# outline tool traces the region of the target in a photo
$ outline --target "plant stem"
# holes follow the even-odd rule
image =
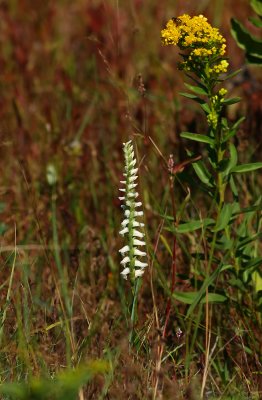
[[[14,230],[15,234],[15,241],[14,254],[9,281],[5,304],[3,308],[2,315],[2,317],[0,329],[0,346],[2,343],[3,335],[4,331],[4,327],[7,314],[7,310],[10,303],[11,297],[11,293],[14,275],[14,272],[16,264],[17,249],[16,244],[16,225]]]
[[[55,188],[53,188],[52,193],[52,199],[51,203],[52,211],[52,225],[53,235],[54,251],[54,255],[56,264],[61,282],[62,291],[63,299],[65,303],[67,314],[67,318],[71,316],[71,308],[69,302],[69,297],[65,280],[65,275],[63,269],[62,263],[59,250],[59,245],[58,232],[57,225],[56,204],[56,195]]]
[[[138,297],[138,293],[141,286],[142,281],[141,278],[137,278],[135,281],[133,293],[133,299],[131,313],[131,330],[129,338],[129,342],[130,346],[134,344],[133,342],[134,340],[134,330],[135,324],[137,320],[137,311]]]
[[[212,240],[208,263],[206,269],[206,276],[209,276],[215,250],[217,237],[217,229],[220,216],[224,203],[225,192],[226,186],[223,180],[223,175],[219,170],[217,173],[216,186],[217,184],[216,191],[218,195],[218,199],[216,221],[215,229]],[[208,286],[206,292],[206,302],[205,307],[206,313],[205,328],[205,346],[206,350],[205,355],[205,366],[203,376],[201,391],[201,398],[203,398],[208,372],[209,364],[210,345],[211,339],[212,311],[210,308],[208,300]],[[215,135],[216,146],[217,156],[217,167],[219,167],[224,155],[224,151],[221,145],[222,138],[221,115],[217,114],[218,120],[214,135]],[[211,104],[211,109],[215,111],[212,105],[212,91],[210,91],[210,95],[209,99]]]

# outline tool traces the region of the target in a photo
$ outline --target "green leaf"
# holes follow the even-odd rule
[[[232,249],[234,244],[233,240],[229,239],[223,234],[219,239],[217,238],[215,245],[216,245],[216,249],[223,250],[221,251],[225,252],[225,250],[230,250]],[[230,222],[231,224],[231,219]]]
[[[186,233],[194,231],[200,229],[202,229],[210,225],[214,224],[215,221],[214,220],[210,218],[205,218],[207,219],[199,220],[191,220],[190,222],[186,223],[179,224],[175,229],[174,227],[175,232],[180,233]]]
[[[223,100],[223,103],[221,104],[226,105],[231,105],[237,103],[241,101],[241,97],[234,97],[236,98],[231,98]]]
[[[223,143],[227,142],[231,137],[235,135],[239,126],[246,118],[247,117],[240,117],[234,124],[230,129],[229,127],[228,133],[224,136],[223,141]]]
[[[0,235],[2,235],[7,231],[8,227],[5,223],[1,222],[0,225]]]
[[[235,136],[236,132],[236,130],[230,129],[229,131],[224,137],[222,141],[222,143],[224,143],[228,142],[231,137]]]
[[[194,99],[200,99],[199,97],[190,93],[183,92],[179,92],[180,95],[187,98]]]
[[[160,238],[163,244],[170,256],[174,255],[173,254],[171,249],[166,239],[163,235],[160,235]]]
[[[211,188],[213,188],[213,184],[211,182],[211,176],[206,169],[203,163],[201,162],[196,163],[192,164],[193,168],[194,168],[195,172],[200,180],[206,185]]]
[[[262,55],[261,57],[259,56],[255,56],[248,54],[246,54],[246,58],[249,63],[252,64],[261,65],[262,63]]]
[[[258,15],[262,17],[262,4],[261,0],[251,0],[250,3],[250,4],[253,9]]]
[[[172,295],[175,299],[181,302],[186,304],[190,304],[194,303],[197,297],[199,292],[182,292],[174,291]],[[208,302],[213,303],[219,303],[223,302],[227,300],[227,297],[223,295],[215,293],[208,293]],[[203,297],[200,301],[201,304],[206,303],[206,297]]]
[[[247,238],[242,239],[244,240],[239,240],[239,245],[238,243],[237,249],[240,250],[244,247],[245,247],[250,243],[251,243],[257,239],[260,239],[258,238],[262,237],[262,232],[259,233]]]
[[[194,300],[190,306],[188,310],[186,315],[186,319],[190,316],[199,302],[204,295],[206,291],[206,290],[213,282],[217,277],[219,273],[220,273],[223,266],[221,264],[221,267],[216,268],[212,275],[206,278],[196,296]]]
[[[193,163],[192,162],[192,166],[199,179],[207,186],[211,188],[213,188],[214,187],[213,182],[213,178],[209,171],[207,169],[202,161],[198,161]],[[193,153],[191,151],[187,150],[187,155],[191,157],[193,156]]]
[[[100,360],[89,361],[88,365],[78,366],[75,370],[70,369],[58,374],[54,379],[34,378],[27,383],[21,383],[21,384],[10,382],[4,383],[0,385],[0,394],[8,395],[15,400],[42,399],[42,400],[46,399],[59,400],[64,399],[69,400],[73,400],[77,398],[77,394],[80,388],[98,374],[106,374],[109,370],[109,365],[106,361]]]
[[[12,399],[17,399],[25,400],[26,398],[26,394],[28,394],[28,392],[21,384],[12,382],[13,383],[4,383],[0,385],[0,393],[7,396],[11,396]]]
[[[192,164],[192,165],[199,179],[205,184],[209,187],[212,188],[213,186],[212,182],[213,178],[212,176],[206,168],[202,161],[199,161]]]
[[[234,71],[231,73],[225,76],[225,78],[220,81],[225,81],[232,78],[238,74],[243,70],[241,69],[237,69],[239,70]]]
[[[219,218],[215,227],[213,230],[213,232],[217,232],[222,230],[226,228],[228,225],[233,211],[234,203],[226,204],[224,204],[224,205],[219,216]]]
[[[230,269],[232,270],[234,267],[230,264],[225,264],[227,265],[223,265],[221,268],[220,272],[227,270],[231,270]]]
[[[238,200],[238,192],[237,187],[234,180],[233,175],[230,175],[229,182],[231,190],[233,194],[235,200]]]
[[[230,172],[235,173],[244,173],[249,172],[262,168],[262,162],[258,162],[256,163],[252,163],[239,165],[232,168]]]
[[[240,210],[233,213],[234,217],[235,216],[251,212],[262,211],[262,204],[258,204],[258,205],[251,206]]]
[[[228,122],[226,118],[222,117],[221,121],[222,127],[226,132],[227,130],[228,132],[229,128]]]
[[[237,278],[232,278],[230,279],[229,279],[228,283],[233,287],[237,287],[239,289],[244,292],[246,291],[246,288],[241,280]]]
[[[232,127],[232,129],[236,130],[239,126],[239,125],[247,118],[243,116],[241,117],[236,121]]]
[[[2,202],[0,202],[0,213],[4,212],[6,208],[6,203]]]
[[[199,105],[201,106],[201,107],[205,112],[205,113],[209,114],[211,112],[210,108],[207,103],[203,103]]]
[[[257,292],[258,292],[262,291],[262,278],[261,274],[258,271],[254,271],[252,275],[252,279],[254,283],[256,293]]]
[[[228,163],[226,167],[223,172],[223,177],[229,176],[228,175],[237,164],[238,159],[238,155],[237,150],[233,143],[230,143],[229,146],[229,158]]]
[[[197,84],[197,86],[201,88],[207,93],[208,93],[208,89],[205,84],[204,84],[200,81],[194,77],[187,73],[184,74],[190,79]]]
[[[213,139],[206,135],[199,134],[187,132],[183,132],[179,135],[183,138],[189,139],[195,141],[205,143],[207,143],[213,146],[214,144],[214,139]]]
[[[223,139],[223,143],[227,142],[229,139],[235,135],[239,126],[245,119],[245,117],[240,117],[233,125],[229,130],[227,134],[225,135]]]
[[[184,92],[179,92],[179,94],[187,98],[191,99],[195,101],[201,105],[201,107],[205,104],[207,105],[203,99],[193,94]]]
[[[235,19],[233,19],[235,18],[231,19],[231,33],[240,48],[244,49],[246,52],[246,54],[257,59],[261,59],[262,49],[262,41],[255,37],[251,35],[245,27]]]
[[[194,93],[198,95],[208,95],[208,91],[202,87],[197,86],[193,85],[192,85],[185,83],[185,86]]]
[[[258,19],[253,17],[249,17],[250,22],[255,26],[258,28],[262,28],[262,21]]]
[[[257,257],[252,259],[247,263],[245,265],[245,269],[256,268],[262,266],[262,257]]]

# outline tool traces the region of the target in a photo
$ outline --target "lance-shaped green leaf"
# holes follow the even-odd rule
[[[223,177],[229,176],[228,175],[237,164],[238,159],[238,155],[237,150],[233,143],[230,143],[229,146],[229,157],[227,161],[228,161],[225,168],[224,167],[223,173]]]
[[[262,1],[260,0],[251,0],[250,3],[250,4],[253,9],[258,15],[262,17]]]
[[[224,204],[220,214],[216,225],[214,229],[213,228],[213,232],[217,232],[222,230],[226,228],[226,227],[229,223],[230,219],[231,218],[234,206],[234,203],[227,203],[229,204]]]
[[[245,263],[245,268],[247,269],[261,267],[262,263],[262,257],[258,257],[251,259],[249,262]]]
[[[259,39],[251,35],[245,27],[235,19],[231,19],[231,25],[232,27],[231,32],[239,47],[245,50],[247,55],[251,57],[251,61],[253,58],[255,62],[255,59],[259,65],[262,61],[262,41]]]
[[[236,97],[234,98],[224,99],[222,104],[225,105],[231,105],[237,103],[241,101],[241,97]]]
[[[237,187],[234,180],[233,175],[230,175],[229,181],[230,187],[231,189],[235,200],[238,200],[238,192]]]
[[[236,128],[237,130],[239,126],[246,118],[247,117],[243,116],[241,117],[233,124],[232,129],[236,130]]]
[[[179,135],[183,138],[189,139],[195,141],[209,144],[212,146],[214,146],[214,139],[213,139],[206,135],[199,134],[187,132],[183,132]]]
[[[237,250],[240,250],[247,246],[250,242],[251,243],[257,239],[261,238],[262,236],[262,232],[258,233],[250,237],[246,238],[242,239],[244,240],[239,240],[239,243],[237,247]]]
[[[233,216],[236,217],[241,214],[247,214],[248,212],[249,216],[251,212],[251,216],[254,216],[255,213],[258,212],[262,211],[262,194],[257,200],[253,206],[245,207],[247,208],[240,209],[240,207],[237,209],[233,211]]]
[[[223,266],[221,265],[220,267],[216,268],[212,275],[207,277],[204,281],[194,300],[190,306],[187,312],[186,317],[187,318],[191,315],[195,308],[199,303],[206,292],[206,290],[214,281],[217,277],[218,275],[221,271]]]
[[[231,73],[227,75],[223,78],[218,81],[223,82],[227,80],[232,78],[238,74],[243,70],[241,69],[237,69],[239,70],[234,71]]]
[[[230,172],[235,173],[244,173],[249,172],[262,168],[262,162],[258,162],[256,163],[252,163],[239,165],[232,168]]]
[[[197,99],[201,101],[202,101],[204,100],[195,95],[190,93],[184,92],[179,92],[179,93],[181,96],[195,100]]]
[[[201,88],[207,93],[208,93],[208,89],[206,85],[201,81],[197,79],[193,76],[189,75],[191,74],[185,73],[186,76],[190,79],[197,84],[197,86]]]
[[[227,134],[225,135],[223,139],[223,143],[228,142],[229,139],[235,135],[239,126],[245,119],[245,117],[240,117],[235,123],[229,130]]]
[[[234,244],[233,240],[229,239],[224,235],[223,235],[218,239],[217,237],[215,244],[217,250],[223,250],[221,251],[225,252],[225,250],[230,250],[232,249]],[[231,220],[230,221],[231,223]]]
[[[0,237],[2,235],[7,231],[8,227],[5,223],[1,222],[0,225]]]
[[[213,179],[212,175],[209,172],[202,161],[199,161],[192,164],[192,165],[199,179],[210,188],[213,187],[213,182],[212,184]]]
[[[213,188],[214,186],[213,181],[213,177],[206,167],[205,166],[203,162],[199,160],[199,161],[192,163],[192,166],[198,177],[207,187]],[[193,153],[191,151],[187,150],[187,154],[191,157],[193,156]]]
[[[258,28],[262,28],[262,21],[258,19],[253,17],[249,17],[249,21],[255,26]]]
[[[203,102],[204,103],[200,103],[201,108],[205,111],[206,114],[209,114],[211,111],[209,105],[207,103]]]
[[[212,225],[215,223],[214,219],[208,218],[204,218],[206,219],[198,220],[191,220],[190,222],[184,223],[179,224],[178,226],[174,228],[175,227],[170,228],[170,230],[180,234],[185,233],[191,232],[199,229],[203,229],[210,225]]]
[[[182,292],[174,291],[172,295],[175,299],[183,303],[188,304],[193,304],[198,296],[198,292]],[[227,297],[223,295],[215,293],[208,293],[208,297],[206,299],[206,297],[202,297],[200,301],[201,304],[206,303],[207,299],[208,298],[208,302],[211,303],[219,303],[227,301]]]
[[[246,55],[246,59],[248,63],[252,64],[261,65],[262,61],[262,57],[258,56],[254,56],[250,54],[247,53]]]
[[[184,97],[188,98],[197,102],[202,108],[206,105],[208,108],[208,106],[205,101],[201,98],[194,94],[183,92],[179,92],[180,95]]]
[[[198,95],[208,95],[208,93],[207,89],[204,88],[203,85],[201,87],[199,86],[192,85],[185,83],[185,86],[194,93]]]

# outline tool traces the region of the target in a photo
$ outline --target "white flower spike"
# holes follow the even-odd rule
[[[122,257],[121,265],[123,266],[123,270],[121,274],[125,280],[129,275],[132,282],[143,275],[145,267],[149,264],[145,262],[140,261],[140,257],[146,257],[147,255],[146,251],[141,251],[138,247],[146,245],[145,241],[142,240],[146,234],[140,229],[144,227],[144,223],[139,220],[143,217],[143,211],[138,208],[142,206],[142,201],[136,201],[136,199],[139,195],[135,189],[138,184],[134,182],[138,179],[137,173],[139,169],[135,167],[137,163],[136,160],[132,141],[123,144],[123,148],[125,161],[125,169],[124,178],[119,182],[123,185],[119,190],[125,195],[119,198],[123,203],[122,207],[124,210],[124,218],[121,224],[122,228],[119,233],[127,239],[127,243],[119,251]]]
[[[130,249],[128,245],[125,246],[118,251],[122,254],[123,254],[129,251]]]

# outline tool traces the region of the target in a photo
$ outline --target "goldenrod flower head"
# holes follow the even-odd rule
[[[123,257],[120,263],[123,267],[121,274],[127,280],[127,275],[131,274],[131,280],[133,281],[137,278],[142,276],[147,263],[140,261],[139,257],[146,257],[147,253],[137,248],[147,245],[144,241],[144,232],[140,229],[144,227],[144,225],[137,217],[143,217],[143,211],[137,210],[142,206],[142,202],[136,200],[138,193],[135,189],[137,185],[136,181],[138,177],[137,175],[138,169],[136,166],[136,161],[132,141],[123,144],[123,148],[125,161],[125,167],[124,180],[119,182],[125,186],[119,189],[122,193],[122,196],[118,198],[123,202],[122,208],[124,209],[124,219],[121,224],[122,228],[119,233],[123,236],[127,236],[127,244],[122,247],[119,251]]]
[[[224,37],[220,33],[218,29],[213,27],[208,23],[207,18],[202,15],[191,17],[186,14],[183,15],[172,19],[167,22],[166,28],[161,31],[162,41],[164,45],[177,45],[182,50],[186,50],[189,52],[184,57],[184,62],[180,64],[180,68],[190,71],[196,72],[204,69],[206,64],[211,64],[207,70],[210,74],[217,75],[221,73],[226,72],[228,65],[227,61],[220,58],[225,54],[226,45]]]
[[[189,15],[185,14],[179,17],[169,20],[166,26],[166,29],[162,30],[161,33],[163,43],[167,45],[172,44],[177,45],[182,49],[196,45],[198,46],[201,44],[208,44],[210,48],[217,49],[218,44],[220,48],[225,41],[225,40],[217,28],[213,28],[207,21],[207,18],[202,15],[192,17],[192,19]]]
[[[229,64],[226,60],[224,60],[220,61],[217,65],[216,63],[213,67],[214,68],[210,68],[209,71],[211,73],[215,72],[218,76],[221,72],[222,73],[228,72],[227,71]]]
[[[215,111],[211,111],[207,117],[207,119],[208,125],[215,129],[217,127],[218,119],[217,113]]]
[[[227,89],[223,88],[221,88],[218,93],[220,97],[224,97],[227,93],[228,92]]]

